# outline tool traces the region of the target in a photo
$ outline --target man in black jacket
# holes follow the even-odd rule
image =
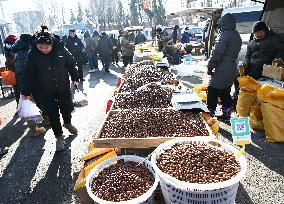
[[[109,72],[109,68],[111,63],[112,57],[113,44],[111,40],[106,34],[107,33],[103,32],[98,42],[98,49],[101,60],[103,65],[106,72]]]
[[[83,68],[82,70],[83,62],[83,52],[84,46],[82,42],[77,36],[74,29],[70,29],[69,31],[69,35],[67,39],[65,41],[65,46],[72,55],[74,58],[76,65],[77,66],[79,75],[80,81],[84,81],[83,76]]]
[[[254,35],[254,40],[250,41],[247,47],[247,50],[245,58],[245,65],[244,63],[245,71],[245,75],[251,76],[252,78],[257,79],[261,78],[262,76],[263,64],[271,64],[275,58],[284,58],[284,45],[279,36],[271,31],[264,22],[260,21],[253,26],[252,31]]]
[[[55,36],[45,31],[46,27],[42,26],[42,31],[36,34],[36,44],[30,50],[23,73],[22,92],[26,99],[30,99],[32,94],[36,94],[47,114],[49,118],[52,129],[57,140],[56,143],[56,151],[63,151],[65,143],[61,124],[59,110],[62,115],[64,122],[63,128],[64,126],[73,135],[77,135],[77,130],[71,123],[71,112],[74,110],[70,88],[69,73],[76,88],[79,84],[79,78],[77,70],[76,71],[74,60],[72,56],[64,46],[64,44],[57,35]]]

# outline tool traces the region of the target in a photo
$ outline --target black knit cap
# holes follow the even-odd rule
[[[263,31],[261,30],[265,31],[269,31],[269,30],[266,24],[264,23],[266,22],[259,21],[255,23],[252,29],[253,34],[254,33],[259,31]]]
[[[36,34],[36,43],[38,44],[42,44],[46,43],[47,44],[51,44],[52,46],[53,42],[53,39],[52,34],[44,30],[48,30],[48,27],[46,26],[41,26],[41,31]]]

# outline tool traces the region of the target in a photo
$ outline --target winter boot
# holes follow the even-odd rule
[[[214,109],[209,109],[210,115],[211,117],[215,117],[215,114],[216,110]]]
[[[6,147],[4,148],[0,148],[0,155],[4,155],[8,153],[8,148]]]
[[[50,126],[50,121],[48,116],[47,115],[43,115],[43,119],[42,124],[45,126]]]
[[[218,119],[219,120],[225,122],[231,121],[230,120],[231,116],[231,112],[230,108],[222,108],[222,110],[223,114],[221,116],[217,117]]]
[[[76,128],[70,123],[71,124],[63,124],[63,128],[64,127],[73,135],[77,135],[78,132]]]
[[[34,136],[38,136],[44,134],[46,131],[47,130],[43,127],[37,127],[37,125],[36,124],[32,124],[31,127],[32,135]]]
[[[57,137],[56,138],[56,152],[59,152],[64,150],[65,148],[65,143],[64,136],[62,135]]]

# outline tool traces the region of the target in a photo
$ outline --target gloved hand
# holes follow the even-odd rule
[[[208,75],[212,75],[212,71],[208,69],[207,72]]]
[[[245,62],[241,65],[245,68],[243,69],[247,69],[249,65],[249,63],[247,62]]]
[[[75,81],[73,83],[74,88],[78,89],[79,87],[79,82]]]

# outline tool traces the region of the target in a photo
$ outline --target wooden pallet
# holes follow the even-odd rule
[[[95,147],[102,148],[143,148],[156,147],[165,142],[172,139],[181,138],[189,138],[187,137],[158,137],[138,138],[122,138],[124,137],[118,138],[102,138],[100,137],[105,123],[111,115],[112,115],[119,112],[121,110],[111,110],[113,111],[109,111],[100,127],[94,137],[94,138],[93,142]],[[207,129],[209,134],[207,135],[210,136],[215,137],[212,131],[206,122],[202,117],[200,114],[201,119],[202,118]]]

